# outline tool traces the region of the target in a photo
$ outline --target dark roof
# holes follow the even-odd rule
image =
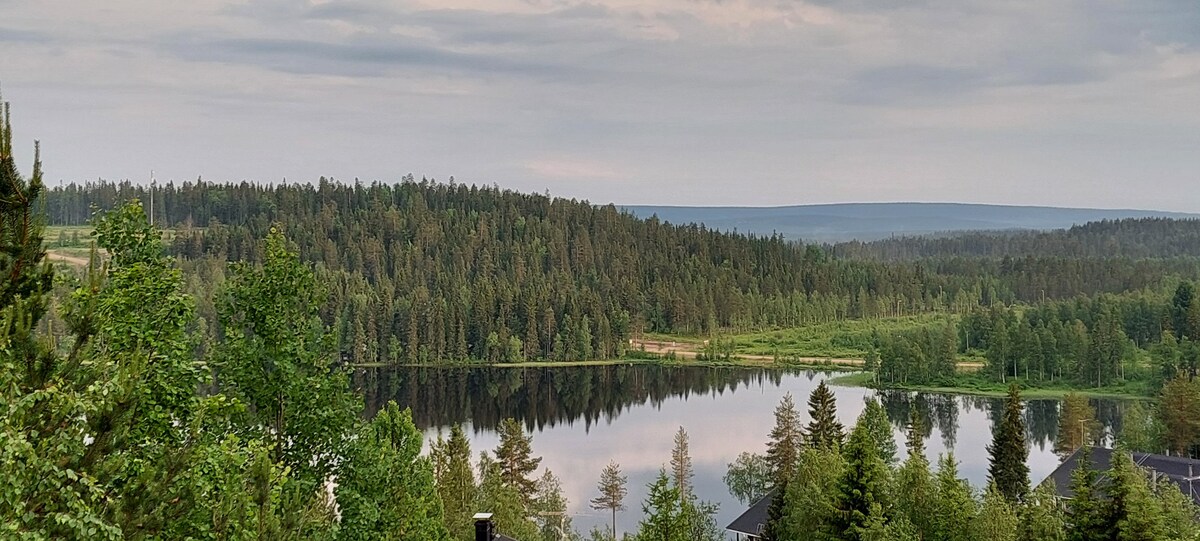
[[[1153,478],[1162,481],[1169,481],[1178,486],[1183,493],[1189,495],[1196,503],[1200,505],[1200,479],[1195,479],[1200,473],[1200,460],[1182,457],[1133,452],[1132,456],[1135,463],[1150,472]],[[1074,495],[1071,489],[1071,474],[1078,466],[1082,452],[1081,448],[1070,455],[1046,480],[1053,483],[1060,497],[1070,498]],[[1114,450],[1106,448],[1092,448],[1089,456],[1092,468],[1099,473],[1098,480],[1104,480],[1110,467]]]
[[[747,510],[728,525],[726,529],[734,532],[756,536],[762,536],[762,529],[768,521],[771,502],[777,493],[777,489],[773,488],[769,492],[756,502]]]

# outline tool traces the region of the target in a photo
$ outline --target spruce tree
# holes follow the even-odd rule
[[[934,533],[930,538],[937,541],[973,541],[970,526],[976,514],[977,504],[969,484],[958,476],[957,464],[952,453],[941,456],[936,477],[936,500],[935,513],[931,520]]]
[[[822,380],[811,394],[808,401],[810,421],[805,432],[806,444],[824,448],[835,448],[841,445],[844,439],[844,426],[837,420],[836,411],[836,401],[826,382]]]
[[[801,443],[802,435],[799,417],[790,393],[787,393],[774,411],[775,425],[769,435],[766,458],[771,470],[773,481],[776,486],[784,484],[791,476],[794,471]]]
[[[889,467],[894,466],[897,460],[897,448],[891,423],[884,408],[875,398],[868,398],[860,421],[866,424],[872,438],[878,445],[880,456]]]
[[[1116,534],[1114,538],[1118,541],[1156,541],[1164,538],[1166,533],[1162,506],[1151,490],[1146,473],[1135,464],[1130,453],[1119,448],[1113,451],[1109,475],[1108,496],[1108,518]]]
[[[1052,483],[1043,483],[1034,489],[1019,510],[1020,519],[1019,538],[1023,541],[1066,541],[1066,526],[1056,490]]]
[[[1077,464],[1071,476],[1071,486],[1072,496],[1066,503],[1066,518],[1070,526],[1067,537],[1068,541],[1091,541],[1107,539],[1113,528],[1103,498],[1104,487],[1098,485],[1100,476],[1092,464],[1092,449],[1086,440],[1077,453]]]
[[[1029,483],[1028,453],[1023,412],[1019,389],[1015,383],[1009,386],[1004,415],[993,434],[993,441],[987,448],[990,456],[989,475],[989,482],[995,484],[996,490],[1012,503],[1019,502],[1028,491]]]
[[[1018,518],[1013,506],[1005,496],[999,493],[994,485],[990,485],[985,493],[977,515],[973,521],[971,530],[975,539],[994,541],[1016,541],[1018,532]]]
[[[833,520],[833,530],[844,539],[855,541],[860,539],[862,530],[866,525],[873,506],[887,504],[888,469],[885,463],[879,454],[878,444],[872,436],[868,425],[860,419],[853,430],[843,452],[846,460],[846,466],[838,482],[835,506],[837,510]]]
[[[673,476],[676,487],[684,499],[689,499],[691,495],[691,485],[694,474],[689,449],[689,441],[688,434],[681,425],[675,435],[671,463]]]
[[[640,541],[694,541],[689,538],[689,530],[683,508],[683,502],[677,489],[672,486],[665,470],[660,470],[658,477],[648,486],[649,492],[643,504],[644,517],[640,525],[639,533],[636,539]]]
[[[451,427],[450,438],[439,446],[433,454],[438,467],[437,487],[439,496],[443,502],[444,514],[452,538],[461,539],[469,537],[473,529],[472,517],[476,511],[474,507],[478,491],[473,470],[470,446],[461,425],[456,424]]]
[[[936,500],[936,488],[928,460],[924,454],[924,444],[921,421],[915,407],[910,412],[910,422],[908,430],[908,456],[897,473],[897,500],[896,505],[901,515],[905,517],[922,538],[930,539],[934,531],[932,520],[935,514]]]

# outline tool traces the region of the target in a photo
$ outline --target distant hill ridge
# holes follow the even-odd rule
[[[1136,218],[1200,219],[1200,214],[1132,209],[1102,209],[956,203],[899,202],[895,203],[850,203],[761,207],[713,206],[704,207],[627,205],[619,207],[643,219],[652,216],[674,224],[698,223],[710,229],[767,235],[778,233],[791,240],[817,242],[872,241],[897,236],[935,235],[973,231],[996,231],[1064,229],[1090,222]]]

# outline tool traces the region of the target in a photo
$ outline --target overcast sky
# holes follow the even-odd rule
[[[407,173],[606,202],[701,205],[772,205],[860,201],[957,201],[1200,211],[1200,4],[1195,0],[812,0],[454,0],[426,1],[0,0],[0,89],[12,103],[20,161],[27,172],[33,138],[41,139],[48,180],[126,179],[193,180],[313,181],[320,176],[394,182]]]

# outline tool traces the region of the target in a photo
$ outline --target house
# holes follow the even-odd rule
[[[767,523],[769,519],[769,510],[771,503],[778,491],[774,487],[726,527],[726,530],[735,533],[737,541],[749,541],[762,538]]]
[[[1200,460],[1182,457],[1133,452],[1132,456],[1134,463],[1146,470],[1154,483],[1170,482],[1174,484],[1185,494],[1189,496],[1200,506]],[[1083,454],[1083,449],[1079,449],[1072,453],[1046,480],[1053,483],[1059,496],[1068,499],[1072,497],[1071,482],[1072,473],[1078,466]],[[1099,473],[1100,479],[1104,479],[1111,463],[1113,449],[1096,447],[1091,449],[1088,458],[1092,468]]]
[[[478,513],[473,516],[475,527],[475,541],[516,541],[515,539],[496,533],[492,513]]]

